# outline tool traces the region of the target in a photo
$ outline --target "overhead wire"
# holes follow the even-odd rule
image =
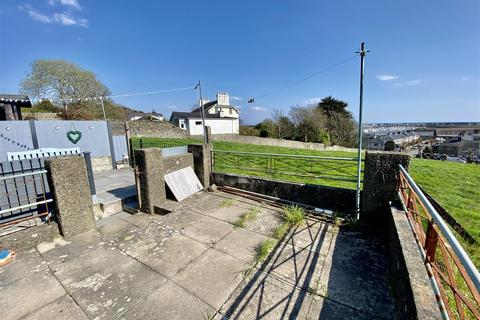
[[[249,103],[256,102],[254,101],[273,94],[283,90],[287,89],[300,83],[310,79],[316,76],[331,70],[332,69],[350,61],[359,56],[359,53],[356,53],[356,54],[346,59],[340,61],[325,68],[321,70],[311,74],[301,79],[288,84],[268,92],[249,99],[248,101]]]

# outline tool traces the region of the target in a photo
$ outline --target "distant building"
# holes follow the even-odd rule
[[[417,133],[409,131],[402,132],[398,131],[399,132],[391,132],[387,134],[381,135],[372,135],[367,137],[365,143],[366,149],[368,150],[387,151],[402,150],[418,142],[419,136]]]
[[[22,120],[21,108],[31,108],[32,105],[27,95],[4,94],[0,94],[0,120]]]
[[[475,156],[480,156],[480,133],[476,132],[466,135],[460,135],[452,139],[445,143],[433,144],[433,152],[439,154],[444,154],[450,156],[460,157]]]
[[[238,108],[230,104],[228,93],[222,92],[218,92],[216,100],[204,103],[205,117],[205,125],[211,127],[211,134],[239,134],[239,112]],[[197,108],[190,112],[173,112],[170,118],[170,122],[182,129],[188,131],[190,135],[203,135],[201,108]]]
[[[164,121],[165,119],[163,115],[163,114],[155,112],[146,113],[144,112],[132,112],[127,116],[129,117],[129,121],[146,120],[157,121]]]

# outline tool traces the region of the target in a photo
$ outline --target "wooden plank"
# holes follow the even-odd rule
[[[179,170],[165,175],[164,178],[165,181],[168,186],[177,200],[177,201],[181,201],[195,193],[200,191],[204,188],[201,183],[190,166]]]

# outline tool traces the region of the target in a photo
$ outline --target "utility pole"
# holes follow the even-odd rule
[[[104,121],[106,121],[106,115],[105,110],[103,97],[100,97],[102,110],[103,114]]]
[[[207,131],[206,129],[205,122],[204,107],[202,93],[201,81],[199,80],[197,84],[194,89],[199,89],[199,102],[201,115],[202,119],[202,123],[204,140],[204,144],[208,144],[209,143],[207,135]]]
[[[370,51],[365,51],[365,44],[366,43],[362,42],[360,51],[355,53],[360,53],[360,60],[361,64],[360,69],[360,86],[359,109],[358,137],[357,169],[356,197],[356,219],[358,220],[360,217],[361,185],[362,158],[362,124],[363,102],[363,91],[364,69],[364,62],[366,53]]]

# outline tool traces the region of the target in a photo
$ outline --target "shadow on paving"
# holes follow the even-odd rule
[[[330,224],[315,221],[315,226],[310,225],[298,227],[290,232],[283,241],[279,241],[267,259],[247,277],[246,283],[238,288],[222,308],[223,319],[352,319],[393,318],[393,301],[389,292],[386,272],[388,265],[382,252],[377,252],[377,239],[371,239],[340,229],[334,233]],[[299,236],[303,237],[298,241]]]

